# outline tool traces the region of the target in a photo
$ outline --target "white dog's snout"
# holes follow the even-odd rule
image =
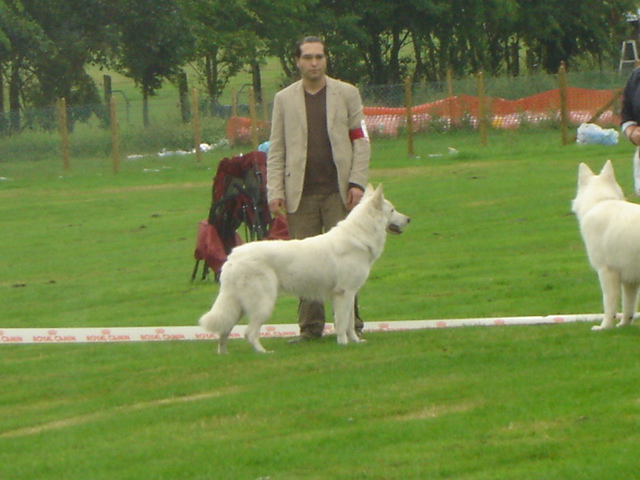
[[[410,217],[407,216],[398,212],[394,212],[394,213],[387,227],[387,232],[393,234],[397,235],[402,233],[404,228],[410,223]]]

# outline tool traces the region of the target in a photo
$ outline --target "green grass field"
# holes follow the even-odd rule
[[[637,326],[609,332],[591,332],[587,323],[546,326],[480,327],[369,334],[367,344],[339,347],[331,336],[315,344],[291,345],[281,338],[263,341],[274,355],[257,356],[244,341],[231,341],[228,356],[218,357],[211,342],[184,342],[90,345],[0,345],[0,478],[23,480],[256,479],[636,479],[640,400],[636,386],[640,368]],[[488,145],[482,148],[474,132],[425,135],[416,140],[416,158],[407,157],[404,141],[374,140],[371,178],[412,221],[404,235],[391,238],[359,297],[364,321],[594,313],[602,311],[596,275],[589,267],[571,208],[580,160],[599,170],[606,159],[611,158],[624,191],[631,193],[631,146],[561,146],[558,131],[491,132]],[[212,281],[190,283],[197,222],[207,215],[212,179],[218,159],[239,151],[215,151],[198,166],[193,157],[150,157],[126,161],[115,176],[107,158],[73,159],[71,171],[65,173],[58,158],[31,162],[0,159],[0,252],[0,327],[84,327],[193,325],[214,299],[217,287]],[[296,299],[281,298],[272,322],[293,323]]]

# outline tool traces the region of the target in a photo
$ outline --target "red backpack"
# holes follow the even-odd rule
[[[200,261],[205,260],[202,276],[203,281],[207,276],[208,270],[212,268],[218,280],[222,265],[233,248],[243,243],[242,237],[237,233],[240,226],[244,224],[245,240],[250,241],[269,239],[289,239],[286,220],[283,216],[272,217],[269,211],[266,190],[266,152],[253,151],[246,154],[222,159],[219,163],[212,187],[212,202],[208,218],[199,222],[194,256],[196,261],[191,280],[195,279]]]

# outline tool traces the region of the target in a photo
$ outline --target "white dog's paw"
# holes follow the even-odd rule
[[[600,325],[594,326],[590,329],[593,331],[596,331],[607,330],[612,328],[612,325],[606,325],[602,324]]]
[[[273,351],[266,350],[262,345],[261,343],[257,342],[250,342],[255,352],[260,354],[264,354],[273,353]]]
[[[254,346],[254,349],[256,353],[263,354],[271,354],[275,352],[272,350],[267,350],[261,345],[257,346]]]

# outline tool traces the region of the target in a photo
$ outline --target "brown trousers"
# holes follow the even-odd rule
[[[287,214],[287,218],[290,237],[294,239],[300,239],[321,234],[328,231],[347,215],[347,211],[338,192],[330,194],[303,195],[298,208],[296,212]],[[301,337],[321,337],[323,333],[325,324],[325,311],[323,303],[307,301],[301,299],[298,308],[298,321]],[[356,332],[362,332],[363,323],[358,314],[357,300],[356,298],[355,309],[355,324]]]

